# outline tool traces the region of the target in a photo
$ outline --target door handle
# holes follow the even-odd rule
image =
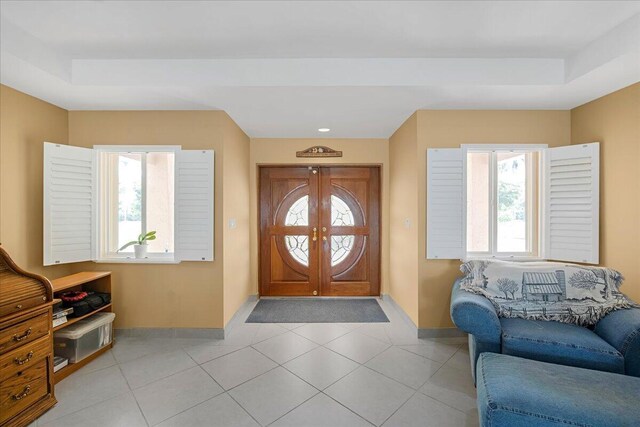
[[[323,236],[322,237],[323,241],[327,241],[327,239],[326,235],[323,234],[326,232],[326,229],[327,231],[326,227],[322,227]]]
[[[317,241],[317,228],[315,227],[314,226],[313,231],[312,241]]]

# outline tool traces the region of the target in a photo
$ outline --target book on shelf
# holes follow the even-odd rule
[[[65,317],[73,313],[73,308],[71,307],[69,308],[61,308],[53,311],[52,318],[54,319],[58,318]]]
[[[59,356],[55,356],[54,359],[54,373],[58,371],[64,367],[68,365],[69,360],[66,358]]]
[[[60,317],[53,319],[52,325],[54,328],[58,326],[67,322],[67,317],[65,316],[61,317]]]

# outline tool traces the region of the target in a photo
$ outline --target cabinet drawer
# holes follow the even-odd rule
[[[0,317],[8,315],[44,304],[46,301],[46,296],[42,295],[32,297],[28,297],[15,301],[10,301],[0,305]]]
[[[19,347],[1,356],[0,357],[0,379],[4,379],[13,375],[17,372],[25,369],[35,364],[52,353],[50,336],[45,336],[37,340]]]
[[[0,355],[1,355],[20,346],[22,346],[48,334],[51,326],[49,312],[45,312],[36,316],[11,325],[6,327],[0,331]]]
[[[47,368],[48,360],[45,358],[25,370],[19,371],[7,379],[3,379],[0,385],[0,424],[11,418],[48,394],[48,372]]]

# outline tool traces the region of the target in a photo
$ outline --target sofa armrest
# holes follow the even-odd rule
[[[610,313],[598,322],[594,332],[615,348],[623,355],[625,362],[625,374],[633,376],[640,377],[640,308],[632,308],[630,309],[623,309],[614,311]]]
[[[480,295],[474,294],[460,289],[461,279],[459,279],[454,283],[452,291],[450,311],[451,317],[455,325],[463,331],[475,336],[477,340],[488,343],[501,344],[501,325],[496,311],[491,302],[486,298]]]

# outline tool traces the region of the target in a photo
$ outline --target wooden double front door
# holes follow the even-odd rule
[[[260,295],[265,296],[361,296],[380,295],[380,172],[378,167],[261,167],[259,204],[260,226]]]

